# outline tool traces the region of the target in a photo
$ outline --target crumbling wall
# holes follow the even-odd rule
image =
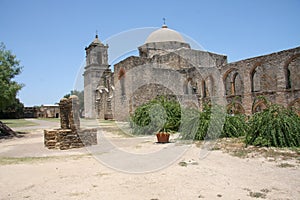
[[[61,129],[44,130],[44,144],[46,148],[53,149],[59,149],[64,150],[72,148],[79,148],[83,147],[97,144],[97,129],[80,129],[79,106],[79,101],[77,96],[73,95],[68,98],[61,99],[59,104],[60,108],[60,112],[61,119],[60,121],[61,125]]]
[[[75,132],[70,129],[58,129],[56,130],[44,130],[44,145],[49,149],[57,149],[64,150],[72,148],[81,148],[85,146],[96,145],[97,143],[97,130],[95,129],[88,129],[76,131]]]

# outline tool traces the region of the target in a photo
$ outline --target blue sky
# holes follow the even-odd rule
[[[97,29],[101,41],[108,41],[112,36],[124,31],[146,27],[161,27],[163,17],[167,18],[166,22],[169,27],[190,37],[201,45],[205,50],[227,55],[230,62],[300,46],[300,0],[294,0],[200,0],[180,1],[168,0],[164,1],[158,0],[145,1],[137,0],[126,1],[66,0],[0,0],[0,41],[4,43],[8,49],[14,53],[24,66],[22,74],[15,78],[26,86],[19,92],[19,97],[26,106],[46,104],[52,104],[58,102],[60,98],[74,88],[74,83],[81,67],[84,65],[85,53],[84,48],[92,42]]]

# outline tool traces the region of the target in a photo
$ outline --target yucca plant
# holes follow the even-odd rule
[[[266,109],[261,112],[255,114],[250,118],[249,123],[249,131],[246,137],[246,144],[249,144],[258,146],[262,146],[287,147],[300,147],[300,119],[296,113],[289,109],[287,109],[282,106],[275,104],[268,103]]]

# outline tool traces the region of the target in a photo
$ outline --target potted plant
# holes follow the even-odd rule
[[[169,138],[170,134],[168,131],[168,129],[166,129],[165,127],[161,129],[156,135],[158,143],[167,143],[169,142]]]

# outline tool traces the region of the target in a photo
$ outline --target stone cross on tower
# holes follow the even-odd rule
[[[162,28],[168,28],[166,24],[166,18],[163,18],[163,23]]]
[[[85,117],[88,118],[96,118],[97,116],[96,109],[96,94],[97,86],[101,83],[102,79],[101,78],[104,72],[109,69],[108,58],[108,45],[106,45],[102,44],[100,40],[98,38],[98,31],[96,31],[96,35],[94,40],[89,46],[85,48],[86,52],[86,64],[84,74],[83,73],[84,79],[84,103]]]

